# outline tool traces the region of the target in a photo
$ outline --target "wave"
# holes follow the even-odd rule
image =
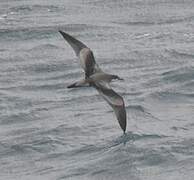
[[[162,73],[163,78],[162,76],[162,78],[164,81],[177,82],[182,82],[187,83],[185,82],[192,81],[194,78],[194,67],[190,66],[191,67],[181,67],[174,70],[172,70]]]
[[[19,6],[9,8],[9,12],[14,13],[28,13],[32,11],[35,12],[42,12],[47,11],[52,12],[50,11],[55,12],[56,12],[60,10],[61,8],[58,7],[53,5],[40,5],[36,4],[38,5],[19,5],[21,6],[17,5]]]
[[[28,50],[29,52],[33,51],[37,51],[35,52],[40,51],[41,51],[45,49],[50,50],[56,50],[60,49],[60,47],[53,44],[46,43],[48,44],[44,44],[38,45]]]
[[[118,24],[130,26],[146,26],[161,25],[175,24],[185,22],[190,21],[194,19],[194,16],[190,16],[188,17],[174,18],[170,18],[170,17],[167,19],[168,18],[164,19],[158,19],[152,20],[154,19],[148,19],[139,21],[137,20],[138,21],[134,21],[118,22],[114,22],[112,23]]]
[[[17,41],[21,41],[35,39],[41,39],[53,37],[53,34],[57,33],[57,30],[55,28],[41,27],[32,28],[28,27],[30,28],[26,28],[8,29],[0,29],[0,33],[1,35],[0,39],[6,41],[12,40]]]
[[[129,142],[134,141],[142,140],[147,139],[157,139],[166,138],[167,136],[155,134],[140,134],[134,133],[130,131],[127,131],[129,132],[125,132],[127,133],[119,137],[115,140],[114,140],[110,143],[111,145],[111,147],[118,146],[116,145],[124,144],[124,145]]]
[[[181,50],[177,50],[173,49],[169,50],[166,49],[165,51],[171,55],[177,58],[177,57],[180,58],[186,58],[193,59],[194,58],[194,54],[191,53],[181,52]]]
[[[162,103],[173,103],[171,104],[177,103],[175,104],[182,103],[180,104],[186,103],[186,105],[189,101],[191,103],[193,102],[194,92],[192,94],[192,92],[190,93],[178,92],[178,89],[176,93],[176,91],[168,91],[158,92],[151,95],[150,97],[155,100],[159,100],[161,104]]]
[[[25,65],[25,66],[20,69],[22,70],[26,70],[27,72],[36,73],[42,73],[57,72],[64,72],[65,70],[66,68],[67,70],[67,65],[65,64],[60,63],[58,64],[50,64],[42,63],[40,64],[36,64],[28,66]]]
[[[38,39],[38,40],[42,39],[46,39],[56,37],[56,36],[60,37],[58,30],[63,30],[67,32],[74,32],[75,35],[77,31],[78,32],[86,32],[98,29],[100,30],[103,29],[110,29],[111,27],[101,25],[83,24],[63,24],[63,23],[59,25],[53,24],[55,25],[41,26],[30,26],[30,25],[27,27],[19,26],[13,27],[6,29],[1,28],[0,31],[0,39],[5,41],[12,40],[18,41],[29,40],[33,39],[34,40]],[[88,36],[92,33],[88,34],[86,35]],[[91,38],[93,37],[92,35]]]
[[[143,165],[151,166],[155,165],[159,165],[169,160],[169,157],[171,161],[172,156],[163,149],[161,150],[157,150],[152,147],[152,145],[141,147],[135,145],[136,140],[141,140],[145,141],[146,140],[150,141],[164,138],[158,135],[148,135],[142,134],[128,133],[114,140],[113,140],[99,144],[100,143],[95,143],[95,145],[87,145],[76,151],[72,154],[69,152],[71,156],[70,157],[75,160],[79,159],[80,164],[75,167],[70,168],[68,172],[64,173],[65,175],[60,177],[66,177],[77,178],[77,176],[83,177],[83,176],[100,178],[100,177],[105,175],[109,175],[109,179],[111,177],[113,172],[118,172],[121,179],[121,175],[126,179],[126,173],[128,178],[131,173],[131,170],[134,174],[134,170],[137,174],[135,166],[136,163]],[[83,167],[82,162],[85,162]],[[87,162],[84,160],[87,159]],[[115,177],[115,173],[114,174],[114,179]]]

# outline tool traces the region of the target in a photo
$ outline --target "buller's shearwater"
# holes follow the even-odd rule
[[[96,62],[92,51],[84,44],[78,40],[66,33],[62,31],[59,31],[64,38],[71,46],[75,52],[77,57],[79,58],[81,65],[85,72],[85,78],[68,86],[68,88],[73,88],[82,87],[88,85],[94,87],[113,109],[115,113],[118,120],[119,124],[125,134],[126,128],[126,111],[124,102],[123,98],[114,91],[113,91],[109,85],[109,84],[113,79],[124,80],[116,75],[108,74],[102,71]]]

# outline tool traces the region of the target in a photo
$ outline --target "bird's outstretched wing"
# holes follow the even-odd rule
[[[99,83],[92,84],[97,90],[102,97],[106,100],[108,104],[112,107],[114,111],[120,126],[124,132],[125,134],[126,126],[126,111],[124,101],[122,97],[110,88],[105,87],[103,84]]]
[[[71,46],[75,52],[78,57],[80,52],[83,48],[87,48],[87,46],[78,40],[66,33],[62,31],[59,31],[60,33],[64,38]]]
[[[62,31],[59,31],[60,33],[64,38],[70,45],[73,49],[75,52],[75,53],[80,60],[80,63],[85,72],[85,76],[88,77],[95,73],[99,72],[103,72],[96,63],[95,60],[93,53],[87,46],[80,41],[76,39],[68,34]]]

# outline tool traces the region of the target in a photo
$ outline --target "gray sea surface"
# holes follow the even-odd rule
[[[0,180],[61,180],[65,179],[74,180],[80,179],[89,180],[193,180],[194,174],[194,0],[54,0],[0,0]],[[67,86],[84,76],[83,72],[73,50],[57,31],[62,30],[72,35],[80,40],[93,50],[97,63],[105,72],[117,74],[126,81],[112,83],[112,88],[124,97],[127,113],[127,134],[123,135],[112,109],[98,94],[94,88],[66,89]]]

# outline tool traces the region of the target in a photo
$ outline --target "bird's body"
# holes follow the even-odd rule
[[[97,82],[102,81],[106,81],[104,82],[110,83],[113,79],[117,79],[122,80],[122,79],[115,75],[104,73],[96,73],[92,75],[89,77],[89,78],[94,81]]]
[[[114,79],[118,79],[122,80],[122,79],[115,75],[109,74],[102,72],[99,73],[95,73],[88,77],[85,77],[85,78],[70,85],[67,87],[69,88],[84,87],[82,86],[92,85],[97,84],[95,85],[102,84],[100,85],[104,84],[104,89],[105,87],[110,88],[108,83],[109,83]]]
[[[123,98],[114,91],[113,91],[109,85],[109,83],[114,79],[116,79],[123,80],[116,75],[108,74],[102,71],[96,63],[93,53],[86,45],[71,36],[64,32],[60,31],[59,31],[62,35],[64,37],[74,50],[77,56],[79,57],[81,66],[84,70],[85,74],[85,78],[72,84],[67,87],[69,88],[73,88],[86,86],[88,85],[94,87],[113,109],[120,125],[120,126],[125,134],[126,128],[126,113],[125,106]]]

